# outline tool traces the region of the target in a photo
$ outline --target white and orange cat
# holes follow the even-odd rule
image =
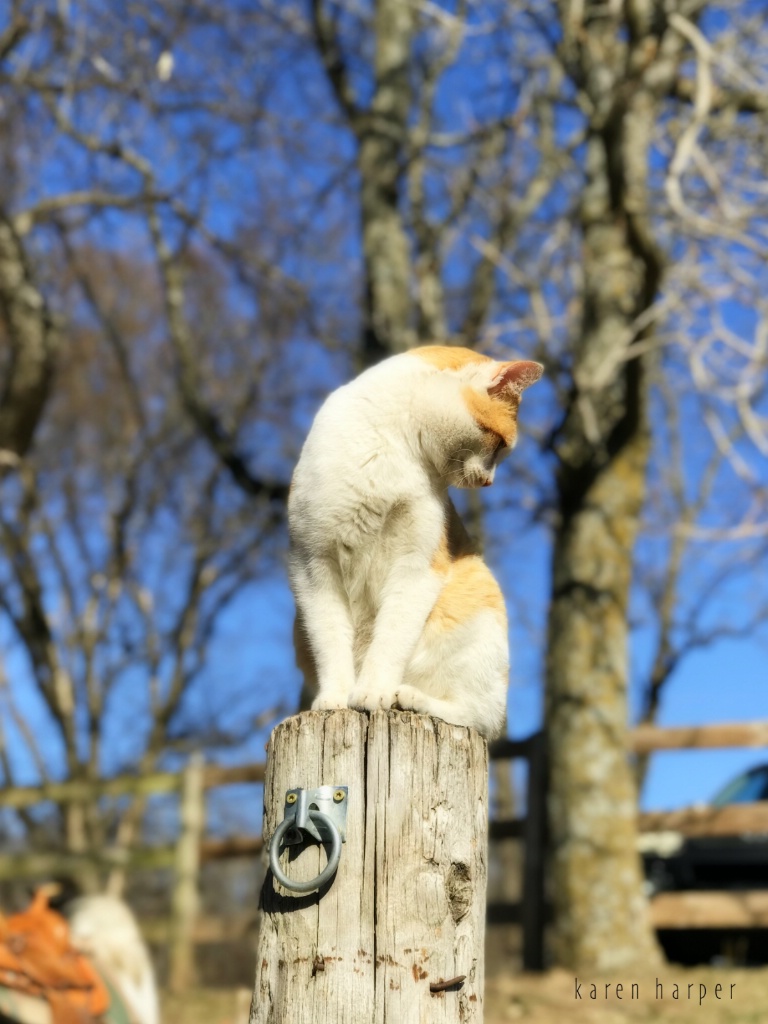
[[[462,347],[428,346],[390,357],[331,394],[317,413],[292,479],[288,505],[290,540],[289,574],[298,608],[295,635],[298,663],[316,694],[312,708],[407,709],[473,728],[491,739],[504,727],[509,664],[506,612],[499,586],[472,546],[447,494],[449,486],[468,488],[492,485],[497,464],[513,449],[517,438],[517,414],[522,391],[541,377],[542,365],[529,361],[499,362]]]

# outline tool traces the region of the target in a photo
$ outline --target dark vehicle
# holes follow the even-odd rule
[[[768,824],[765,832],[710,836],[685,837],[676,831],[642,835],[642,851],[649,895],[672,890],[748,890],[768,888]],[[768,930],[758,928],[744,929],[734,928],[690,929],[660,929],[658,937],[669,961],[690,965],[705,962],[747,965],[768,963]],[[704,809],[716,809],[738,804],[742,805],[768,802],[768,764],[762,764],[744,772],[721,789]]]
[[[768,888],[768,831],[761,834],[747,834],[720,836],[684,837],[674,833],[662,833],[655,844],[653,836],[648,836],[643,852],[649,891],[653,893],[665,890],[740,889]],[[733,804],[747,804],[768,800],[768,764],[762,764],[744,772],[721,789],[709,803],[710,808],[720,808]]]

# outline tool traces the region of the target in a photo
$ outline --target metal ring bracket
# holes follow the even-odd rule
[[[273,875],[282,886],[295,892],[306,893],[317,890],[333,877],[338,867],[346,831],[347,787],[324,786],[314,790],[295,789],[287,791],[285,817],[275,830],[269,843],[269,862]],[[284,839],[286,846],[304,842],[308,836],[322,843],[330,843],[327,865],[314,879],[304,882],[291,879],[280,869],[279,858]]]
[[[280,843],[285,832],[290,828],[295,827],[294,819],[285,819],[278,825],[270,843],[269,856],[270,866],[274,876],[285,888],[302,893],[311,892],[319,888],[335,874],[340,858],[342,846],[341,836],[330,817],[319,811],[311,810],[308,815],[312,820],[323,823],[327,828],[332,838],[332,845],[328,857],[328,861],[322,872],[312,880],[302,882],[288,878],[279,866]]]

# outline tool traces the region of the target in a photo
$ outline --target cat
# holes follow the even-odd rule
[[[423,346],[386,359],[332,393],[318,411],[301,452],[289,489],[289,577],[298,609],[294,633],[297,659],[307,686],[316,692],[313,710],[349,707],[369,711],[395,707],[437,717],[453,724],[473,727],[489,739],[498,735],[504,726],[509,666],[506,610],[500,587],[471,544],[448,495],[448,487],[473,488],[492,485],[497,465],[516,444],[518,407],[523,390],[540,379],[544,367],[533,361],[499,362],[463,347]]]

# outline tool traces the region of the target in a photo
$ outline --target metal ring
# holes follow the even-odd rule
[[[339,831],[331,818],[320,810],[310,809],[307,814],[311,819],[325,825],[331,836],[331,848],[325,868],[312,880],[302,882],[289,879],[279,866],[280,844],[285,833],[289,828],[296,827],[295,818],[286,818],[277,827],[270,841],[269,848],[269,863],[274,876],[285,888],[298,892],[307,893],[318,889],[335,874],[338,867],[342,848],[342,840]]]

